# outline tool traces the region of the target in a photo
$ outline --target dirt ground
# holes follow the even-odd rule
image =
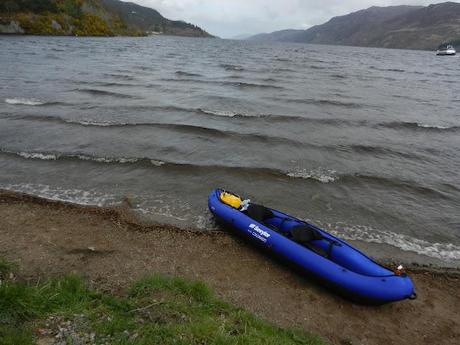
[[[237,238],[225,233],[204,234],[181,230],[166,226],[144,226],[132,217],[127,207],[116,210],[78,206],[0,191],[0,256],[18,263],[21,268],[19,277],[36,281],[56,274],[76,272],[84,276],[91,285],[100,289],[120,293],[135,280],[149,273],[160,272],[205,281],[224,299],[282,326],[296,327],[319,334],[334,344],[459,344],[460,334],[460,273],[456,271],[433,271],[417,268],[408,271],[418,292],[418,299],[414,301],[409,300],[377,307],[360,306],[338,297],[284,266],[274,261]]]

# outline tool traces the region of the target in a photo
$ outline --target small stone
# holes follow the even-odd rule
[[[50,345],[54,344],[54,339],[52,338],[47,337],[43,338],[39,338],[36,343],[38,345]]]

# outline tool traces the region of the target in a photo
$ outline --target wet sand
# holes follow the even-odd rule
[[[460,337],[460,272],[456,270],[411,267],[408,271],[416,287],[418,299],[414,301],[406,301],[375,307],[356,305],[329,292],[304,277],[273,260],[237,238],[225,233],[202,233],[158,225],[145,225],[131,214],[128,205],[115,209],[79,206],[13,193],[0,191],[0,256],[18,263],[20,267],[19,277],[34,281],[62,273],[77,272],[96,288],[122,294],[131,282],[147,274],[157,272],[188,277],[205,281],[224,299],[253,312],[279,325],[299,328],[319,334],[334,344],[457,344]]]

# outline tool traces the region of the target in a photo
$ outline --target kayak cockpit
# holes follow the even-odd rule
[[[325,258],[347,269],[363,275],[372,276],[386,276],[393,275],[393,272],[380,265],[358,250],[352,247],[345,242],[320,229],[313,225],[282,213],[278,211],[267,208],[261,205],[251,204],[243,213],[258,223]]]

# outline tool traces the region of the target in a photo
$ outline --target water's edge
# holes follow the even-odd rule
[[[211,229],[205,229],[192,224],[185,226],[181,224],[166,223],[162,221],[155,221],[150,218],[144,216],[142,212],[134,209],[128,196],[120,201],[110,205],[83,203],[76,203],[63,199],[49,198],[27,193],[19,192],[12,190],[0,188],[0,203],[19,202],[53,206],[51,207],[77,209],[83,212],[93,212],[110,216],[111,219],[117,219],[139,231],[158,231],[165,230],[198,235],[221,236],[226,236],[230,235],[228,231],[220,228],[216,225]],[[431,257],[420,255],[414,252],[401,250],[401,249],[387,244],[368,242],[362,240],[345,238],[349,243],[361,250],[381,264],[388,267],[395,267],[402,263],[408,270],[421,272],[422,271],[460,276],[460,262],[448,262]],[[340,233],[335,235],[340,237]]]

